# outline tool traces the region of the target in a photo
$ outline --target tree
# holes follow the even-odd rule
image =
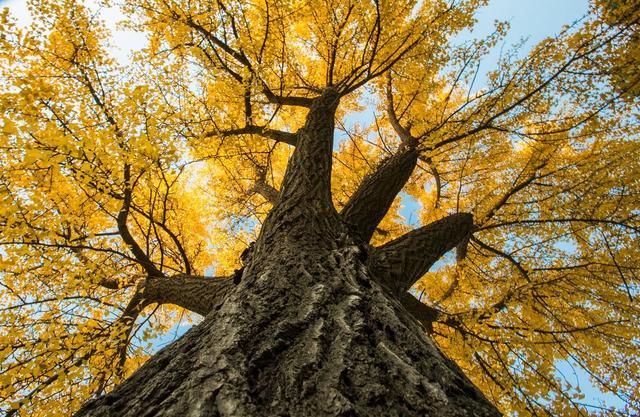
[[[624,13],[608,12],[609,2],[594,3],[590,15],[522,55],[517,48],[504,53],[493,72],[478,75],[480,61],[503,37],[507,26],[499,22],[489,38],[464,42],[453,36],[471,27],[481,1],[243,1],[135,0],[122,5],[130,29],[146,32],[150,45],[123,65],[109,54],[109,32],[95,11],[78,0],[30,1],[35,23],[27,30],[17,27],[5,9],[0,25],[1,93],[0,225],[1,229],[0,398],[6,416],[105,415],[499,415],[589,415],[616,411],[588,401],[565,369],[580,369],[596,388],[618,397],[622,412],[638,412],[640,316],[637,307],[640,211],[640,146],[638,142],[638,78],[629,77],[639,16],[628,1]],[[148,342],[196,314],[205,318],[173,344],[150,357]],[[419,225],[412,228],[399,213],[401,196],[418,201]],[[354,124],[353,117],[368,106],[375,116]]]

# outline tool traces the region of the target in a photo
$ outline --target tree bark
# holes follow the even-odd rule
[[[376,171],[366,177],[340,213],[343,220],[354,228],[364,242],[369,242],[377,226],[384,217],[391,206],[395,198],[411,175],[416,165],[418,158],[418,152],[415,147],[403,147],[398,152],[382,162]]]
[[[277,254],[267,259],[255,259],[239,284],[229,292],[222,306],[175,343],[157,354],[128,380],[109,394],[86,405],[76,416],[341,416],[495,416],[499,414],[471,384],[457,367],[440,353],[400,302],[375,281],[362,261],[361,248],[347,245],[320,254],[298,251],[293,246],[287,254]]]
[[[450,250],[465,242],[473,229],[473,215],[466,213],[456,213],[410,232],[379,247],[372,248],[369,264],[370,269],[383,285],[398,294],[408,291],[414,283],[428,271],[434,263]]]
[[[203,277],[182,275],[168,278],[150,278],[145,281],[142,296],[145,300],[147,304],[155,303],[162,304],[173,304],[195,313],[205,316],[210,312],[219,308],[224,301],[227,295],[235,286],[233,279],[229,278]]]
[[[228,416],[499,416],[497,411],[452,362],[442,355],[413,316],[427,326],[437,318],[437,311],[424,307],[407,293],[394,291],[385,279],[409,274],[399,280],[403,289],[418,270],[457,244],[468,232],[471,221],[470,215],[458,215],[442,223],[427,226],[378,248],[369,249],[356,229],[340,217],[331,203],[330,190],[334,113],[341,96],[331,87],[312,102],[305,125],[296,134],[296,147],[288,166],[278,201],[264,222],[256,243],[242,257],[244,267],[233,280],[208,280],[193,277],[148,279],[143,292],[151,299],[179,304],[208,313],[203,322],[161,351],[112,392],[85,404],[75,417]],[[423,245],[421,254],[428,262],[417,262],[416,252],[406,249],[412,244]],[[394,263],[407,270],[390,272],[386,265],[395,258],[408,260]],[[392,183],[388,196],[402,189],[402,183]],[[216,284],[221,291],[210,291]]]

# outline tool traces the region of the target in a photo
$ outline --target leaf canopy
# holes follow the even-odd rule
[[[287,164],[311,99],[330,86],[340,91],[331,186],[334,204],[340,212],[363,181],[410,143],[418,152],[417,165],[402,191],[377,227],[370,244],[380,246],[414,227],[399,212],[410,196],[421,226],[455,213],[473,213],[475,229],[457,258],[448,254],[415,284],[411,292],[438,313],[431,336],[503,412],[515,415],[598,415],[639,412],[640,268],[640,177],[638,39],[638,1],[594,1],[587,16],[524,53],[520,47],[506,52],[489,74],[477,74],[482,60],[501,42],[508,28],[501,22],[488,38],[461,42],[455,35],[474,26],[474,15],[486,0],[440,1],[262,0],[250,1],[133,0],[122,5],[126,28],[144,33],[149,43],[124,63],[113,58],[110,33],[96,6],[77,0],[31,0],[32,27],[19,27],[6,8],[0,17],[0,282],[0,409],[8,415],[66,416],[92,396],[108,390],[146,361],[156,343],[193,316],[170,303],[131,304],[145,279],[183,275],[229,275],[240,266],[239,254],[255,239],[266,216],[278,197]],[[598,404],[581,392],[585,384],[616,398],[616,404]],[[565,373],[572,368],[590,382]]]

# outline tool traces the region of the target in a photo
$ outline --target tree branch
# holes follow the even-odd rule
[[[526,281],[531,282],[528,270],[523,267],[521,263],[516,260],[511,254],[506,253],[486,244],[475,237],[471,237],[471,240],[482,248],[509,261],[515,267]]]
[[[125,308],[120,318],[118,318],[113,325],[120,329],[115,330],[121,332],[120,337],[117,343],[117,353],[118,363],[117,365],[118,373],[122,373],[124,371],[124,367],[126,360],[127,349],[129,345],[131,336],[131,332],[134,326],[136,320],[142,311],[151,303],[143,297],[141,287],[137,287],[134,295]]]
[[[177,249],[183,262],[184,268],[184,272],[188,275],[192,273],[192,269],[190,261],[187,253],[185,248],[177,235],[167,226],[165,222],[155,219],[151,213],[147,213],[139,207],[133,206],[132,205],[131,209],[148,219],[152,223],[157,225],[170,237]]]
[[[259,77],[248,58],[242,50],[236,50],[224,41],[219,38],[213,33],[188,17],[185,23],[190,27],[198,32],[210,42],[212,47],[216,46],[229,55],[239,64],[246,68],[261,84],[263,93],[269,102],[280,105],[288,105],[295,106],[310,107],[312,103],[312,99],[306,97],[288,96],[276,95],[260,77]]]
[[[465,213],[456,213],[423,227],[414,230],[380,247],[372,248],[369,258],[369,269],[380,282],[388,288],[398,294],[404,293],[423,275],[429,270],[431,266],[447,252],[455,247],[471,233],[473,226],[473,218],[471,214]]]
[[[277,204],[279,200],[279,196],[280,192],[274,187],[266,183],[266,181],[262,178],[256,181],[251,191],[256,193],[260,195],[273,205]]]
[[[289,160],[282,183],[278,202],[269,213],[263,224],[257,242],[256,251],[268,250],[272,252],[280,243],[293,238],[297,245],[312,245],[316,250],[325,244],[331,245],[327,229],[327,222],[334,223],[337,229],[340,220],[331,199],[331,175],[333,152],[333,141],[335,126],[335,113],[341,97],[336,89],[327,87],[320,96],[315,98],[306,118],[305,124],[296,134],[298,139],[296,148]]]
[[[297,135],[289,132],[253,125],[247,125],[245,127],[220,131],[211,131],[206,133],[203,137],[209,138],[218,135],[225,137],[237,135],[254,134],[262,136],[273,140],[277,142],[285,143],[294,146],[297,144]]]
[[[189,275],[178,275],[173,277],[155,278],[146,280],[143,285],[142,294],[144,298],[148,303],[168,304],[173,304],[195,313],[205,316],[210,312],[218,308],[222,303],[231,289],[236,287],[232,278],[224,278],[199,276]]]
[[[440,174],[435,164],[431,158],[427,157],[423,158],[421,156],[420,160],[424,161],[428,166],[430,172],[434,178],[436,195],[434,204],[434,208],[439,208],[440,201],[442,194],[442,182]]]
[[[440,311],[421,302],[408,292],[405,292],[400,295],[400,301],[407,311],[413,315],[416,320],[424,326],[425,330],[429,333],[433,333],[433,324],[442,314]]]
[[[409,130],[400,124],[394,108],[391,79],[389,75],[387,86],[387,112],[392,126],[400,138],[402,143],[398,152],[383,161],[373,173],[365,178],[346,204],[341,213],[343,221],[352,226],[364,242],[369,242],[377,226],[387,213],[396,196],[402,189],[410,177],[417,164],[419,153],[417,149],[418,141],[410,134]]]
[[[377,226],[387,213],[393,201],[410,177],[416,165],[418,158],[418,153],[416,149],[411,147],[406,147],[382,162],[374,172],[365,178],[349,200],[341,212],[341,217],[345,223],[352,225],[363,241],[369,242]]]
[[[387,112],[391,126],[398,135],[405,146],[415,147],[417,144],[417,139],[412,136],[409,129],[401,125],[396,113],[394,103],[392,89],[392,83],[391,76],[392,75],[388,74],[387,81],[386,95],[387,103]]]
[[[621,220],[602,219],[586,217],[580,218],[568,218],[570,217],[551,219],[525,219],[508,221],[504,221],[499,223],[491,224],[484,226],[478,227],[477,231],[487,230],[507,226],[519,226],[554,223],[583,223],[596,225],[601,224],[606,224],[627,229],[640,234],[640,227],[627,223],[631,220],[636,220],[636,216],[632,216]]]
[[[335,114],[339,101],[340,96],[334,88],[326,88],[320,96],[315,99],[307,115],[304,127],[297,132],[298,142],[295,150],[289,161],[281,189],[280,202],[286,201],[290,204],[303,201],[307,202],[319,200],[322,205],[332,206],[330,191],[331,172],[333,139],[335,122]]]
[[[304,107],[310,108],[312,104],[313,99],[305,97],[293,96],[287,96],[277,95],[261,80],[263,88],[263,92],[268,101],[271,103],[279,105],[286,105]]]
[[[148,257],[138,244],[133,236],[128,229],[127,222],[132,200],[130,165],[126,164],[124,170],[124,180],[125,186],[123,205],[117,217],[117,224],[118,230],[123,240],[127,245],[136,259],[147,273],[150,276],[162,277],[164,275]]]
[[[221,278],[203,277],[188,275],[179,275],[170,278],[162,277],[155,277],[144,280],[137,285],[136,292],[127,305],[120,318],[113,325],[120,327],[121,337],[117,345],[118,368],[122,372],[126,360],[126,356],[131,337],[131,332],[137,318],[149,304],[173,304],[195,313],[205,316],[213,310],[218,308],[226,298],[230,289],[236,287],[231,278]]]

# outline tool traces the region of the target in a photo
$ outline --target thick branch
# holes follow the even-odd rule
[[[188,275],[180,275],[168,278],[155,278],[146,280],[144,284],[142,293],[145,301],[149,303],[168,304],[176,305],[195,313],[205,316],[211,311],[218,308],[222,303],[231,289],[235,287],[232,278],[225,278],[203,277]]]
[[[341,214],[344,221],[353,226],[355,230],[366,243],[370,240],[376,227],[387,213],[394,199],[409,179],[416,166],[419,154],[416,148],[418,143],[416,139],[410,134],[409,130],[400,124],[394,107],[390,76],[389,75],[387,89],[387,111],[392,126],[400,138],[402,143],[398,152],[386,160],[370,175],[365,178],[345,206]]]
[[[410,177],[416,165],[418,158],[418,153],[415,148],[407,147],[387,159],[370,175],[365,178],[342,210],[341,215],[343,221],[353,226],[363,241],[368,242],[371,238],[377,226],[386,214],[396,197]]]
[[[407,311],[412,314],[415,319],[420,323],[421,323],[427,332],[432,333],[433,329],[433,323],[440,317],[441,313],[440,311],[421,302],[408,292],[405,292],[400,295],[400,301]]]
[[[209,277],[190,275],[177,275],[172,277],[151,277],[146,279],[139,285],[135,294],[123,312],[120,321],[128,321],[127,317],[134,320],[143,308],[151,304],[172,304],[204,316],[221,304],[230,290],[235,286],[231,277]],[[133,285],[122,283],[115,279],[103,279],[97,284],[109,289],[119,289]]]
[[[274,104],[283,105],[297,106],[302,107],[311,107],[312,103],[312,99],[306,97],[292,96],[287,96],[277,95],[265,84],[267,83],[262,82],[263,88],[263,92],[269,102]]]
[[[277,204],[279,197],[279,191],[274,187],[266,183],[265,179],[261,178],[255,182],[252,191],[260,195],[273,205]]]
[[[253,125],[248,125],[242,128],[219,131],[212,131],[205,134],[205,137],[212,137],[218,135],[225,137],[237,135],[254,134],[262,136],[273,140],[277,142],[280,142],[295,146],[297,142],[297,137],[294,133]]]
[[[305,124],[297,133],[297,145],[288,163],[281,188],[278,201],[265,220],[258,239],[256,248],[257,252],[266,251],[272,253],[280,245],[292,239],[296,241],[296,245],[311,245],[317,250],[324,245],[331,246],[331,234],[326,231],[337,230],[339,219],[331,198],[331,174],[333,139],[335,124],[335,114],[340,98],[339,93],[333,88],[326,88],[320,96],[315,99],[307,115]]]
[[[410,232],[380,247],[372,249],[369,258],[369,269],[384,286],[399,294],[406,292],[417,280],[429,270],[431,266],[447,252],[455,247],[471,233],[473,225],[473,218],[471,214],[465,213],[457,213]]]
[[[115,323],[121,333],[117,348],[118,364],[118,372],[122,372],[126,359],[126,355],[135,321],[142,311],[150,304],[172,304],[204,316],[221,305],[231,288],[236,287],[231,278],[212,278],[182,275],[169,278],[163,277],[148,278],[137,286],[135,293],[125,308],[121,316]]]
[[[326,88],[321,95],[315,99],[306,118],[305,125],[297,132],[298,142],[296,148],[289,162],[282,185],[280,201],[285,201],[289,204],[306,201],[308,203],[319,200],[321,205],[331,206],[330,188],[333,140],[335,123],[334,119],[340,96],[334,88]]]

